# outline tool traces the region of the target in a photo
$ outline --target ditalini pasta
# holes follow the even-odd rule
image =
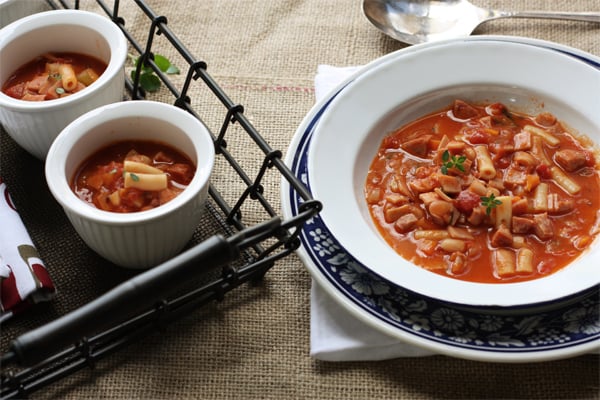
[[[1,90],[7,95],[21,100],[34,101],[41,101],[57,99],[70,95],[84,89],[98,79],[107,67],[107,64],[93,57],[77,53],[45,53],[17,69],[3,85]]]
[[[74,191],[81,199],[102,210],[116,212],[134,212],[148,210],[166,203],[182,192],[192,179],[195,173],[195,166],[183,153],[163,143],[144,141],[126,141],[115,143],[105,148],[99,150],[83,162],[72,179],[71,186]]]
[[[373,221],[385,239],[399,254],[426,269],[455,278],[476,282],[500,283],[521,281],[539,278],[566,266],[591,244],[600,230],[600,154],[589,139],[573,135],[551,114],[527,115],[510,111],[502,104],[471,104],[457,100],[447,108],[421,118],[398,129],[385,137],[370,167],[365,185],[365,196]]]

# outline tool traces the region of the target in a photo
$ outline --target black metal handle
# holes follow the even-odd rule
[[[17,363],[26,366],[30,366],[41,361],[60,350],[118,321],[122,321],[133,314],[152,307],[184,282],[191,278],[207,272],[208,270],[235,260],[240,255],[237,244],[219,235],[216,235],[160,265],[136,276],[121,284],[89,303],[43,326],[22,335],[11,342],[11,350]]]

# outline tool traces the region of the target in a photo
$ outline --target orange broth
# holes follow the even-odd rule
[[[195,173],[195,167],[192,161],[180,151],[164,143],[149,141],[120,141],[112,144],[95,152],[81,164],[72,178],[70,185],[72,189],[80,199],[97,208],[107,211],[123,213],[135,212],[147,210],[157,207],[171,200],[181,193],[189,184]],[[149,190],[135,186],[140,184],[147,175],[161,176],[166,183],[164,188]],[[126,160],[136,165],[143,164],[149,167],[150,173],[137,169],[132,172],[126,169]],[[126,186],[131,181],[131,187]]]
[[[389,245],[403,257],[426,269],[445,276],[472,282],[499,283],[525,281],[549,275],[568,265],[590,245],[600,229],[600,184],[598,163],[593,152],[571,134],[549,113],[532,116],[511,112],[502,104],[473,105],[458,101],[441,111],[423,117],[398,129],[385,137],[369,169],[365,186],[365,195],[373,221]],[[479,156],[479,152],[487,152],[495,170],[493,176],[479,170],[485,162]],[[576,193],[568,193],[562,178],[566,174],[568,183],[575,183]]]

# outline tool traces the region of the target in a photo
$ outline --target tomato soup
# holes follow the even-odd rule
[[[600,230],[600,175],[597,154],[591,151],[592,143],[572,136],[552,114],[544,113],[534,116],[509,111],[502,103],[476,105],[457,100],[448,108],[421,118],[400,128],[385,137],[370,167],[365,185],[365,196],[373,221],[386,241],[403,257],[428,270],[457,279],[475,282],[497,283],[525,281],[546,276],[568,265],[590,245]]]
[[[2,90],[5,94],[17,99],[29,101],[40,101],[51,100],[65,97],[82,90],[96,81],[107,68],[107,64],[100,60],[87,55],[76,53],[45,53],[17,69],[3,85]]]
[[[85,160],[77,170],[71,181],[71,187],[80,199],[102,210],[123,213],[136,212],[152,209],[168,202],[181,193],[191,181],[195,173],[195,165],[185,154],[166,144],[152,141],[123,141],[114,143],[98,151]]]

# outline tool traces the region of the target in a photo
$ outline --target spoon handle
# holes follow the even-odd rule
[[[508,17],[521,18],[557,19],[562,20],[568,20],[600,23],[600,12],[561,12],[539,11],[497,11],[495,17],[500,18]]]

